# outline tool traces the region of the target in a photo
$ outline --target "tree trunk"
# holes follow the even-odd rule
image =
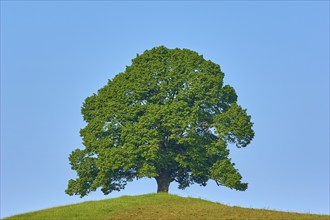
[[[157,188],[157,193],[164,192],[164,193],[168,193],[170,182],[170,178],[168,174],[166,173],[160,173],[160,175],[159,176],[155,178],[157,182],[158,187]]]

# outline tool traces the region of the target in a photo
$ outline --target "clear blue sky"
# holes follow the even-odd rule
[[[82,102],[125,68],[137,54],[156,46],[164,45],[170,48],[188,48],[219,64],[225,74],[225,83],[232,85],[237,91],[240,103],[252,115],[256,137],[246,149],[231,148],[231,156],[250,188],[244,193],[216,186],[212,181],[206,187],[194,186],[182,191],[172,184],[170,188],[171,193],[202,198],[227,204],[248,207],[277,209],[278,210],[329,214],[329,1],[260,1],[162,2],[50,1],[1,1],[1,217],[39,209],[83,201],[154,192],[156,188],[155,180],[141,180],[130,183],[124,191],[106,196],[99,192],[93,193],[83,199],[68,196],[64,193],[69,179],[75,177],[75,172],[71,171],[68,156],[72,150],[82,146],[78,130],[85,126],[80,113]]]

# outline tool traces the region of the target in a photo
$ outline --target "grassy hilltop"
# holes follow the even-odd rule
[[[258,219],[263,220],[267,219],[278,220],[292,220],[290,219],[309,220],[319,219],[330,220],[330,215],[321,215],[303,214],[257,209],[252,209],[236,207],[232,207],[204,200],[192,198],[184,198],[176,195],[157,193],[159,194],[151,194],[136,196],[124,196],[119,198],[97,201],[85,202],[77,204],[52,208],[34,212],[13,216],[4,220],[25,219],[23,220],[36,219],[44,220],[51,219],[85,220],[100,219],[104,220],[117,219],[204,219],[226,219],[230,220],[247,219]]]

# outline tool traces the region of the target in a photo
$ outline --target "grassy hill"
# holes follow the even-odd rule
[[[108,220],[113,219],[229,219],[233,220],[244,219],[258,219],[263,220],[267,219],[278,220],[282,219],[289,220],[290,219],[309,220],[319,219],[330,220],[330,215],[318,215],[291,213],[258,209],[251,209],[236,207],[232,207],[204,200],[192,198],[185,198],[174,195],[166,194],[148,194],[139,196],[124,196],[119,198],[87,202],[71,205],[52,208],[34,212],[14,216],[4,219],[8,220],[21,219],[27,220],[32,219],[38,219],[42,220],[53,219],[87,220],[96,219]]]

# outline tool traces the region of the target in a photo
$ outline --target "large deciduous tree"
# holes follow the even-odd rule
[[[228,85],[223,85],[224,74],[221,70],[219,65],[205,59],[196,52],[186,49],[171,49],[161,46],[146,51],[132,60],[132,64],[126,67],[125,71],[118,74],[96,93],[86,99],[82,108],[82,115],[87,124],[80,132],[83,142],[84,148],[75,150],[70,154],[69,158],[72,169],[77,171],[78,178],[69,182],[66,194],[84,196],[98,188],[105,194],[123,189],[127,183],[136,178],[155,178],[158,185],[158,192],[168,192],[170,183],[174,181],[178,183],[179,188],[183,189],[195,183],[205,186],[210,179],[215,181],[219,185],[242,191],[247,189],[248,184],[241,181],[242,177],[229,157],[228,144],[233,143],[238,147],[246,147],[254,137],[251,118],[237,103],[237,96],[234,88]]]

